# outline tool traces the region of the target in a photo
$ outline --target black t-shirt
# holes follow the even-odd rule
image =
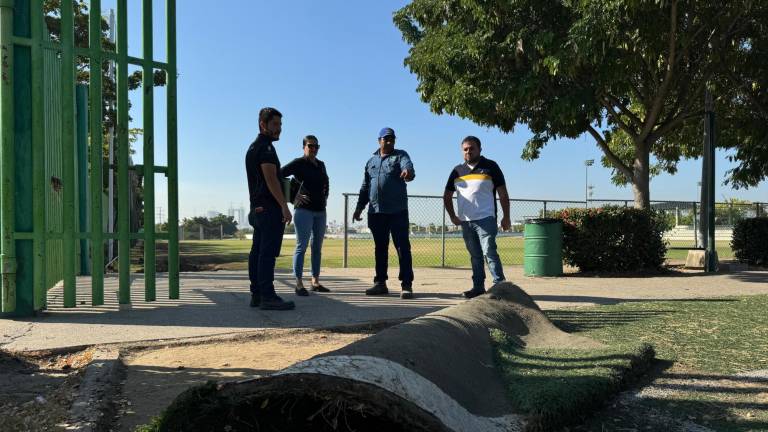
[[[327,175],[324,163],[316,158],[317,165],[305,157],[301,157],[295,159],[282,168],[281,173],[282,178],[292,176],[302,185],[298,192],[309,196],[309,203],[295,205],[296,208],[302,208],[313,211],[325,211],[327,199],[329,192],[329,179]]]
[[[251,209],[258,207],[279,207],[278,203],[273,196],[268,187],[260,164],[267,163],[276,165],[276,172],[280,173],[280,162],[273,144],[273,139],[263,134],[259,134],[255,141],[250,145],[245,158]]]

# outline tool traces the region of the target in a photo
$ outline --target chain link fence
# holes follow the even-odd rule
[[[702,242],[698,234],[701,218],[701,204],[693,201],[650,201],[651,208],[663,213],[670,228],[665,234],[665,238],[668,242],[670,248],[701,248]],[[732,237],[732,231],[735,224],[744,219],[768,215],[768,203],[752,203],[722,202],[715,204],[715,241],[722,244],[728,244]],[[622,205],[627,206],[632,205],[632,201],[622,200],[590,200],[589,205],[595,207],[607,205]]]
[[[461,232],[461,228],[452,224],[444,209],[442,196],[409,195],[410,238],[414,267],[469,267],[470,263]],[[630,206],[634,204],[632,200],[600,200],[578,201],[510,199],[511,231],[499,232],[497,239],[498,251],[504,265],[520,265],[523,261],[523,227],[526,219],[549,216],[562,209],[575,207]],[[374,247],[373,238],[367,224],[367,212],[362,212],[363,221],[353,221],[352,217],[358,201],[358,194],[344,193],[344,222],[339,232],[329,232],[327,237],[343,239],[342,266],[347,267],[374,267]],[[690,201],[651,201],[651,207],[664,214],[670,228],[664,235],[671,249],[697,248],[701,244],[697,236],[700,213],[700,204]],[[768,215],[768,203],[715,203],[716,243],[726,248],[731,239],[733,225],[742,219]],[[390,241],[390,266],[397,266],[397,253]]]
[[[444,209],[442,196],[431,196],[409,195],[410,240],[414,267],[470,267],[469,255],[465,247],[460,227],[452,224]],[[510,203],[510,215],[512,230],[498,233],[497,240],[498,252],[504,265],[522,264],[523,256],[523,227],[526,219],[544,217],[548,212],[571,207],[584,206],[584,201],[535,200],[513,199]],[[373,267],[375,263],[373,238],[367,224],[367,214],[364,210],[361,222],[352,221],[352,216],[358,200],[358,194],[344,194],[344,223],[341,233],[330,233],[330,237],[343,237],[343,267]],[[390,265],[397,266],[397,254],[393,246],[390,242]]]
[[[197,225],[193,226],[179,226],[179,240],[221,240],[229,238],[234,238],[235,236],[230,234],[226,234],[222,225],[216,226],[209,226]]]

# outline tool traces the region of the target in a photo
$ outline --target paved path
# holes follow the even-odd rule
[[[416,270],[415,300],[400,301],[396,289],[387,297],[366,297],[362,291],[372,283],[372,269],[328,269],[323,276],[323,282],[333,293],[300,298],[293,296],[292,277],[286,272],[277,275],[276,287],[281,295],[296,301],[298,309],[288,312],[262,311],[248,307],[249,298],[247,277],[244,272],[207,272],[182,274],[181,300],[167,300],[167,280],[158,279],[157,302],[143,302],[143,282],[140,275],[134,279],[132,289],[132,307],[121,309],[117,303],[117,278],[109,277],[105,283],[106,306],[90,307],[90,282],[88,278],[78,278],[78,308],[63,309],[61,288],[55,288],[49,292],[49,309],[35,318],[13,319],[0,319],[0,348],[17,351],[62,348],[111,343],[130,342],[207,336],[275,328],[344,326],[379,321],[413,318],[464,301],[460,296],[462,291],[469,288],[471,272],[465,269],[420,269]],[[553,278],[529,278],[522,275],[522,267],[505,268],[507,277],[528,292],[544,310],[579,305],[608,304],[637,299],[675,299],[760,294],[768,294],[768,271],[747,271],[708,275],[693,273],[660,277],[594,277],[572,276]],[[394,282],[390,288],[397,288]]]

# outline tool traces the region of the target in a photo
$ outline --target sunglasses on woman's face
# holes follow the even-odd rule
[[[311,149],[315,149],[315,150],[320,148],[319,144],[308,144],[307,147]]]

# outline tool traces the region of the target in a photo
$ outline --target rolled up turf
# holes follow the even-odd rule
[[[406,322],[332,352],[301,362],[268,377],[219,385],[212,383],[191,389],[180,395],[156,423],[159,430],[180,431],[198,430],[235,431],[423,431],[469,432],[522,431],[527,429],[526,413],[516,411],[503,378],[497,368],[491,331],[501,332],[524,348],[599,349],[604,345],[591,339],[566,333],[554,326],[528,295],[513,283],[499,283],[483,296]]]

